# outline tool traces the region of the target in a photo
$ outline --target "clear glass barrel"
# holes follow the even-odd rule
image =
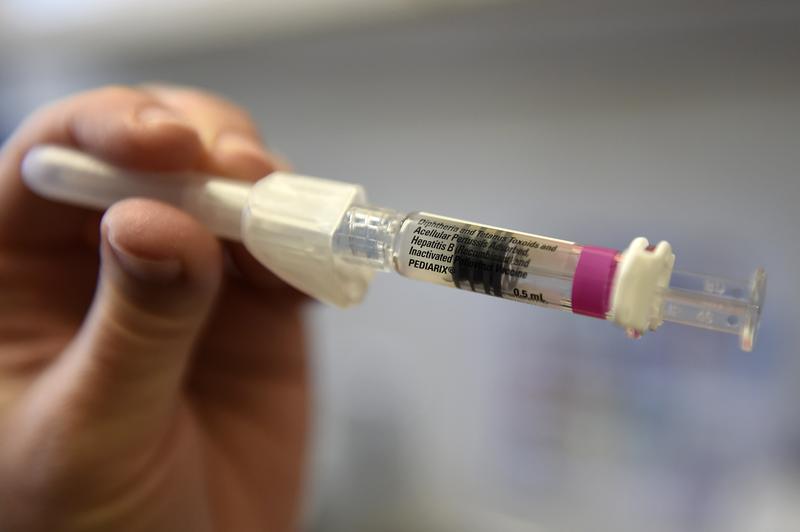
[[[541,236],[482,225],[425,213],[413,213],[405,219],[395,239],[392,258],[396,272],[407,277],[531,304],[570,311],[572,280],[581,249],[573,243]]]
[[[381,269],[393,270],[406,277],[526,303],[570,311],[572,280],[581,248],[572,242],[498,228],[425,213],[414,213],[404,216],[389,210],[358,207],[349,211],[335,239],[335,247],[346,248],[355,260],[366,261]]]

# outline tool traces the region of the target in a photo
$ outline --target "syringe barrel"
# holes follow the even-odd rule
[[[571,242],[472,223],[425,213],[411,213],[403,222],[396,238],[392,256],[395,270],[406,277],[527,303],[563,310],[571,310],[572,282],[580,254],[580,247]]]
[[[404,215],[391,210],[357,206],[349,210],[334,238],[334,247],[347,260],[370,264],[376,269],[391,270],[409,278],[462,289],[536,305],[568,311],[572,310],[573,280],[583,248],[573,242],[499,228],[421,212]]]

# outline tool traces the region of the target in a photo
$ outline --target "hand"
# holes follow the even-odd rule
[[[223,245],[192,217],[174,208],[151,200],[131,199],[114,204],[104,215],[39,199],[22,185],[19,166],[27,150],[39,143],[65,144],[122,166],[155,171],[195,170],[253,181],[284,165],[263,148],[252,122],[242,110],[210,94],[186,88],[148,86],[137,88],[111,87],[83,93],[39,110],[19,128],[0,153],[0,529],[5,532],[60,531],[236,532],[293,530],[298,512],[306,436],[308,396],[301,296],[260,267],[241,246],[227,245],[231,264],[223,266]]]

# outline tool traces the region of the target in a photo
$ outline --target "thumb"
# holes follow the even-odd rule
[[[101,225],[101,271],[92,306],[80,330],[67,349],[36,380],[0,431],[3,443],[0,454],[0,511],[5,519],[23,522],[56,519],[52,514],[40,515],[36,510],[45,499],[65,512],[71,508],[96,508],[108,503],[109,493],[118,494],[122,486],[134,486],[166,442],[186,434],[185,424],[176,423],[182,382],[193,349],[218,292],[222,274],[222,261],[219,243],[208,230],[184,212],[155,201],[132,199],[117,203],[106,212]]]
[[[132,199],[117,203],[106,212],[101,225],[101,274],[92,307],[78,335],[63,357],[63,369],[71,374],[68,379],[79,391],[82,414],[91,418],[104,412],[115,418],[123,414],[129,424],[138,418],[151,423],[171,413],[192,351],[217,294],[222,276],[222,260],[219,242],[207,229],[187,214],[172,207],[150,200]]]

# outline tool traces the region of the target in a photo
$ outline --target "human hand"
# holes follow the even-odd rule
[[[224,273],[223,246],[203,225],[179,210],[151,200],[131,199],[117,203],[102,215],[35,197],[22,183],[19,167],[25,154],[34,144],[64,144],[122,166],[153,171],[199,171],[253,181],[283,166],[278,158],[264,150],[251,120],[239,107],[207,93],[185,88],[150,86],[137,88],[111,87],[79,94],[39,110],[21,126],[0,152],[0,531],[128,531],[171,532],[292,530],[298,512],[306,437],[308,393],[302,317],[302,297],[258,265],[240,245],[225,244],[238,275]]]

